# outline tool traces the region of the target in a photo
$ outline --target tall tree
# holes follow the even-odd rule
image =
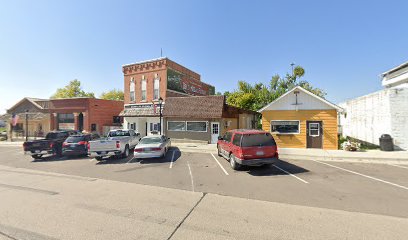
[[[106,92],[103,92],[100,96],[101,99],[110,100],[124,100],[124,92],[118,89],[114,89]]]
[[[314,88],[310,83],[304,80],[300,80],[305,74],[305,70],[300,66],[296,66],[293,70],[292,74],[287,73],[284,78],[279,75],[274,75],[270,81],[268,86],[262,83],[256,83],[252,85],[244,81],[238,81],[238,89],[228,94],[227,99],[227,103],[231,105],[256,111],[268,104],[296,86],[300,86],[313,93],[319,96],[324,98],[326,94],[323,90],[318,88]]]
[[[81,87],[81,82],[78,80],[76,79],[71,81],[70,80],[69,84],[62,88],[58,88],[56,92],[51,96],[51,99],[70,98],[81,97],[86,97],[95,98],[94,93],[89,92],[85,92]]]

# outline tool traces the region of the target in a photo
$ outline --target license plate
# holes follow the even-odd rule
[[[258,156],[260,156],[264,155],[264,152],[262,151],[257,151],[256,154]]]
[[[145,148],[144,151],[146,152],[150,152],[152,150],[149,148]]]
[[[40,153],[40,150],[36,150],[35,153]]]

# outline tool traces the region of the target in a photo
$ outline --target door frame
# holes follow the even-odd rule
[[[220,122],[211,122],[210,125],[210,136],[211,140],[210,142],[212,143],[217,143],[218,139],[218,136],[220,136]],[[212,141],[214,140],[213,137],[213,124],[217,124],[218,126],[218,133],[217,140],[214,141],[216,142]]]
[[[321,120],[307,120],[306,123],[306,148],[310,148],[323,149],[324,145],[323,147],[324,140],[323,142],[324,135],[323,137],[323,121]],[[310,140],[309,142],[309,137],[313,137],[309,135],[310,131],[309,126],[310,123],[318,123],[319,125],[319,133],[320,143],[320,147],[312,147]]]

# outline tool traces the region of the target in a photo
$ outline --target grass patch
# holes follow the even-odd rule
[[[6,128],[4,127],[0,127],[0,132],[6,131]]]

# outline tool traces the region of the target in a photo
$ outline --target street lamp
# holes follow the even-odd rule
[[[159,114],[160,122],[159,126],[160,136],[162,133],[162,104],[163,100],[160,96],[159,101]]]

